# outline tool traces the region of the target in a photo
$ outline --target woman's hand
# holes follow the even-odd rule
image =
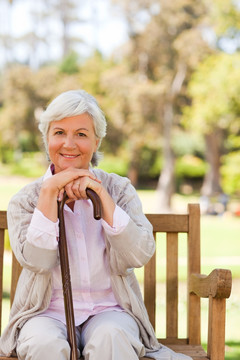
[[[94,174],[89,171],[84,169],[69,168],[54,175],[50,178],[44,181],[41,189],[37,207],[44,215],[52,221],[56,222],[58,217],[57,200],[61,201],[65,190],[67,194],[69,203],[73,201],[87,199],[86,188],[90,188],[96,192],[99,196],[102,204],[102,218],[112,226],[114,209],[115,209],[115,204],[105,188],[102,185],[100,180],[96,178]]]
[[[69,199],[69,200],[66,201],[69,202],[76,200],[83,200],[87,199],[86,188],[90,188],[96,192],[97,194],[101,193],[101,180],[98,179],[94,177],[91,173],[91,177],[87,175],[83,175],[67,184],[60,192],[58,199],[60,202],[62,199],[63,193],[65,190],[67,194]]]
[[[71,194],[70,189],[73,183],[81,178],[86,177],[95,181],[99,182],[99,181],[89,170],[83,169],[72,168],[68,168],[68,169],[62,171],[54,175],[43,183],[43,187],[46,187],[54,193],[58,193],[58,196],[62,196],[59,194],[63,194],[64,191],[68,189],[69,190],[69,198],[73,198],[70,196]]]
[[[102,217],[111,227],[113,223],[113,215],[115,208],[115,204],[113,200],[107,191],[102,185],[100,180],[94,177],[91,172],[91,176],[85,175],[78,178],[67,184],[64,189],[68,196],[67,203],[76,200],[84,200],[88,198],[86,193],[86,189],[89,188],[96,192],[100,199],[102,207]],[[62,192],[60,195],[60,201],[62,198]]]
[[[48,218],[52,221],[56,223],[58,216],[57,200],[61,200],[66,187],[69,183],[68,190],[74,182],[74,181],[82,177],[86,177],[90,179],[95,179],[96,183],[99,182],[94,175],[90,171],[83,169],[69,168],[54,175],[48,179],[43,182],[40,193],[38,201],[37,208]],[[69,189],[68,191],[68,195],[71,200],[69,201],[77,200],[76,196],[73,199]]]

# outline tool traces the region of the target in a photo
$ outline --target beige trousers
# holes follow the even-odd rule
[[[83,356],[85,360],[138,360],[145,352],[144,347],[139,338],[139,329],[137,324],[133,318],[125,312],[109,311],[93,316],[82,325],[76,328],[76,334],[79,353]],[[34,317],[26,322],[20,332],[17,344],[17,352],[19,360],[70,360],[70,348],[66,339],[67,335],[66,326],[59,321],[48,317]]]

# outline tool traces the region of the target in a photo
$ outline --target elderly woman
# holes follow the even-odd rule
[[[64,190],[70,198],[64,208],[65,223],[71,273],[76,332],[79,355],[89,360],[136,360],[145,355],[155,359],[191,359],[185,355],[177,354],[158,343],[148,317],[133,269],[145,265],[154,253],[155,247],[151,226],[142,212],[141,204],[135,190],[128,179],[90,167],[97,165],[99,156],[98,149],[106,131],[106,123],[105,118],[95,99],[83,90],[63,92],[49,105],[41,117],[39,126],[51,164],[43,177],[26,186],[11,199],[8,210],[8,220],[11,245],[17,259],[23,268],[18,284],[9,322],[0,340],[0,353],[9,356],[16,352],[19,360],[70,360],[70,349],[67,338],[58,250],[58,239],[59,233],[57,203],[62,199]],[[99,222],[93,218],[92,204],[86,194],[86,188],[91,188],[99,195],[102,205],[102,218]]]

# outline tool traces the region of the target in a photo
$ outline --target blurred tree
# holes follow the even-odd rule
[[[19,154],[23,151],[37,151],[41,146],[41,142],[37,125],[37,121],[39,114],[51,99],[63,91],[76,88],[79,88],[79,80],[74,76],[60,73],[57,67],[44,67],[37,71],[33,71],[28,66],[16,65],[7,69],[2,77],[2,81],[0,99],[2,106],[0,109],[0,131],[2,135],[0,146],[5,149],[12,149]]]
[[[108,98],[101,84],[101,78],[103,73],[113,65],[111,61],[104,59],[100,53],[96,52],[92,57],[88,59],[85,63],[78,65],[76,56],[71,54],[62,62],[58,66],[46,66],[34,71],[27,66],[19,65],[12,66],[7,69],[1,77],[0,88],[0,131],[2,135],[0,142],[0,147],[7,149],[12,148],[16,152],[29,151],[38,150],[41,144],[37,127],[37,120],[41,112],[46,106],[49,101],[60,93],[67,90],[73,89],[84,88],[95,96],[108,117]],[[109,123],[109,135],[105,147],[114,151],[120,146],[121,140],[110,120]]]
[[[82,42],[82,40],[79,36],[73,35],[73,32],[71,32],[71,27],[75,24],[84,20],[78,16],[79,3],[75,0],[51,0],[50,2],[51,6],[49,15],[59,18],[62,29],[62,34],[61,38],[62,46],[62,58],[66,57],[74,49],[73,45],[77,43]],[[46,2],[49,3],[49,1]]]
[[[239,136],[240,130],[240,100],[239,96],[240,88],[240,53],[232,54],[219,53],[211,56],[202,63],[192,77],[189,87],[189,93],[192,98],[192,105],[185,108],[185,122],[189,128],[193,129],[204,135],[206,142],[206,155],[209,165],[209,170],[206,174],[202,188],[202,195],[211,196],[222,192],[220,166],[222,165],[221,156],[225,154],[228,146],[228,151],[239,151],[240,147],[236,147],[235,137]],[[229,158],[231,157],[231,164],[234,155],[230,153]],[[225,162],[229,156],[225,155]],[[230,136],[231,141],[226,141]],[[234,144],[233,147],[230,143]]]
[[[59,66],[60,72],[68,74],[73,74],[78,73],[79,69],[79,58],[78,54],[74,51],[71,51],[62,61]]]
[[[229,55],[240,50],[240,11],[239,2],[235,2],[230,0],[213,0],[209,5],[208,21],[211,26],[208,30],[208,35],[211,39],[211,30],[214,31],[212,45],[216,50],[216,54],[205,61],[197,70],[193,77],[189,91],[193,101],[192,109],[186,110],[189,127],[191,123],[205,136],[206,148],[206,157],[209,164],[209,169],[205,176],[203,186],[201,191],[203,195],[211,196],[213,194],[222,192],[220,167],[221,165],[221,156],[226,150],[226,138],[230,133],[237,134],[239,131],[239,102],[237,98],[239,90],[237,82],[239,68],[238,64],[239,60],[239,54]],[[238,157],[231,156],[231,160]],[[226,182],[226,170],[225,172],[225,184]],[[225,161],[229,157],[225,156]]]
[[[104,112],[107,119],[107,136],[104,140],[101,146],[102,150],[105,152],[116,155],[122,144],[123,140],[122,131],[116,125],[114,120],[115,116],[111,112],[111,89],[107,89],[104,85],[103,79],[110,71],[114,71],[116,65],[110,58],[108,59],[104,58],[100,52],[96,50],[91,57],[90,57],[80,66],[79,71],[78,78],[81,85],[84,89],[90,93],[95,96],[100,106]]]
[[[99,99],[100,97],[102,102],[103,101],[102,97],[105,93],[101,83],[102,75],[103,77],[104,72],[111,68],[115,65],[111,59],[107,59],[97,50],[79,67],[79,78],[81,81],[81,83],[86,91],[98,96]]]
[[[83,41],[75,27],[89,22],[89,19],[84,19],[81,15],[81,8],[84,4],[80,3],[75,0],[40,0],[36,2],[25,0],[17,0],[10,3],[8,0],[4,0],[0,2],[0,10],[3,15],[0,24],[0,41],[5,54],[5,59],[1,60],[6,64],[16,62],[27,64],[34,69],[38,69],[41,65],[67,57],[72,51],[76,50],[76,45],[82,44]],[[16,35],[12,16],[16,7],[21,2],[25,11],[25,16],[21,21],[24,22],[23,31]]]
[[[11,29],[12,25],[11,16],[12,2],[7,0],[1,2],[1,6],[0,33],[0,40],[1,58],[1,62],[4,63],[11,63],[13,60],[13,40],[10,34],[11,34]]]
[[[239,44],[240,36],[240,21],[239,12],[240,8],[238,0],[234,1],[230,0],[212,0],[209,6],[209,18],[211,22],[213,29],[216,35],[216,43],[219,48],[224,47],[224,43],[229,42],[230,45],[235,47],[235,51],[239,47],[240,43]]]
[[[106,59],[97,51],[85,63],[72,51],[75,41],[79,41],[71,30],[73,25],[82,21],[76,0],[42,0],[36,3],[32,1],[32,30],[18,41],[29,45],[27,52],[27,63],[31,64],[32,71],[26,66],[14,66],[3,73],[0,85],[0,116],[1,144],[7,147],[11,145],[22,151],[37,149],[40,143],[35,118],[50,99],[65,90],[82,87],[96,96],[108,119],[108,138],[103,145],[107,150],[129,159],[129,176],[135,185],[138,180],[139,170],[150,169],[143,162],[154,162],[161,147],[163,158],[159,183],[160,202],[164,211],[169,209],[175,181],[174,176],[176,149],[173,138],[181,126],[182,109],[193,99],[193,112],[190,116],[187,109],[185,116],[191,123],[191,116],[199,120],[192,121],[195,130],[200,123],[199,133],[205,136],[207,148],[207,159],[210,165],[204,192],[221,190],[219,170],[220,154],[225,151],[224,145],[231,143],[225,135],[232,132],[237,139],[239,130],[238,125],[239,102],[233,92],[238,93],[239,89],[236,83],[238,67],[238,57],[232,62],[215,55],[205,62],[205,58],[214,53],[221,55],[220,50],[236,51],[239,47],[239,6],[230,0],[214,0],[210,3],[203,0],[197,2],[190,0],[111,0],[123,9],[122,13],[127,22],[129,31],[129,41],[112,60]],[[63,53],[67,55],[63,58],[59,67],[54,66],[38,67],[46,60],[39,55],[43,46],[51,52],[53,38],[48,39],[57,32],[61,36]],[[14,48],[10,54],[5,46],[7,56],[14,60]],[[216,91],[218,102],[214,104],[214,95]],[[237,149],[228,147],[228,150],[235,153]],[[5,34],[1,33],[2,40],[6,39]],[[190,79],[192,87],[187,91]],[[153,152],[154,156],[149,156],[149,149]],[[199,69],[191,80],[192,73]],[[231,160],[240,158],[232,155]],[[222,74],[218,76],[217,69]],[[228,94],[223,93],[227,89]]]
[[[226,194],[231,195],[235,195],[240,196],[240,170],[239,172],[240,164],[240,136],[236,137],[238,141],[238,145],[230,150],[228,154],[223,157],[223,164],[221,168],[222,182],[223,188]]]
[[[35,133],[36,135],[36,124],[32,121],[35,98],[32,86],[32,72],[27,66],[16,66],[6,71],[2,79],[3,83],[1,97],[3,102],[3,106],[1,109],[0,116],[1,132],[4,134],[2,146],[11,147],[16,151],[21,150],[21,137],[28,138],[28,150],[36,150],[37,147]]]
[[[156,111],[154,119],[162,131],[163,165],[158,186],[161,207],[165,212],[170,209],[171,197],[174,191],[174,153],[172,147],[172,132],[173,126],[179,123],[182,106],[188,102],[186,90],[190,75],[200,62],[210,51],[202,36],[202,31],[207,12],[204,1],[184,0],[176,0],[172,2],[166,0],[134,1],[114,0],[121,4],[126,14],[130,31],[130,42],[127,57],[129,73],[133,73],[140,79],[145,92],[150,94],[157,88],[162,90],[155,97],[154,104]],[[139,81],[132,84],[136,93],[139,86]],[[144,133],[150,126],[149,120],[144,126]],[[145,27],[139,28],[139,23],[145,21]],[[138,122],[139,128],[142,129],[142,123]],[[130,95],[128,102],[131,103],[132,99]],[[140,117],[138,112],[134,117]],[[159,130],[155,135],[159,137]]]
[[[147,147],[154,150],[158,147],[156,144],[157,139],[154,134],[159,134],[159,124],[157,120],[161,105],[161,101],[156,101],[161,98],[162,88],[160,84],[155,84],[150,80],[141,78],[138,73],[129,73],[128,62],[124,62],[105,72],[102,77],[102,84],[107,94],[106,105],[107,113],[111,123],[114,127],[116,136],[121,139],[122,138],[123,144],[127,152],[126,159],[129,164],[128,175],[134,185],[138,184],[139,172],[141,165],[143,148]]]

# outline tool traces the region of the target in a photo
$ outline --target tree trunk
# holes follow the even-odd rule
[[[174,154],[171,145],[171,134],[173,119],[173,106],[170,102],[165,105],[164,111],[163,136],[163,154],[164,162],[162,170],[159,178],[157,190],[158,192],[158,209],[162,212],[171,212],[171,199],[174,192],[174,167],[175,163]]]
[[[174,100],[176,96],[180,93],[184,80],[185,80],[187,68],[185,63],[179,62],[177,65],[177,71],[174,77],[171,85],[169,97],[164,107],[163,116],[163,155],[164,161],[163,168],[160,175],[158,183],[158,197],[159,205],[158,207],[161,212],[171,212],[171,200],[175,190],[175,177],[174,173],[175,163],[175,159],[171,144],[172,136],[172,131],[174,116]]]
[[[203,183],[201,190],[201,195],[209,197],[222,193],[221,180],[220,173],[220,169],[222,149],[223,133],[221,129],[217,129],[209,134],[205,134],[206,152],[206,158],[209,165],[209,169],[206,174]]]
[[[138,185],[139,171],[139,164],[140,150],[138,146],[134,146],[133,142],[130,146],[131,148],[130,153],[131,159],[130,157],[130,162],[128,170],[128,177],[130,180],[133,186],[135,187]]]

